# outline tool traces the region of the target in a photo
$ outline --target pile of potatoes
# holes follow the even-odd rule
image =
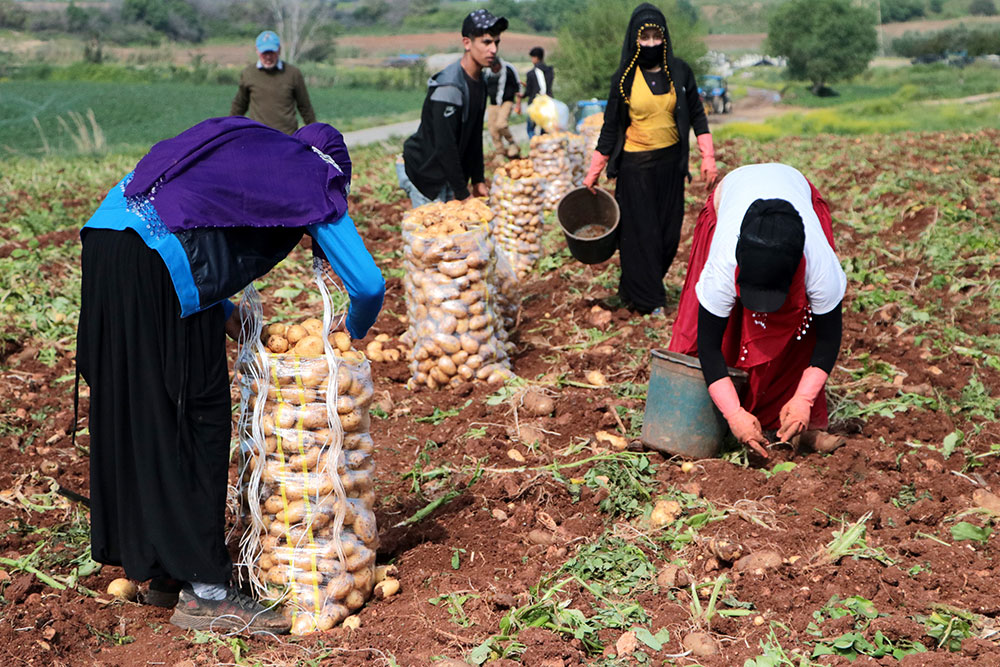
[[[543,204],[545,213],[554,211],[559,201],[564,194],[581,182],[586,170],[583,139],[580,135],[566,132],[536,135],[531,138],[529,155],[534,165],[535,172],[545,178],[547,182]]]
[[[297,324],[274,323],[264,326],[262,330],[261,339],[269,352],[276,354],[290,353],[297,356],[317,356],[322,355],[324,350],[322,321],[317,318],[308,318]],[[348,337],[348,349],[350,341]]]
[[[484,202],[475,197],[462,201],[436,202],[410,210],[403,217],[404,263],[406,271],[403,281],[406,295],[409,329],[402,339],[412,347],[409,357],[413,384],[437,388],[475,379],[498,383],[510,377],[506,332],[497,311],[498,287],[496,271],[495,245],[489,227],[494,215]]]
[[[257,502],[261,520],[251,519],[249,530],[257,532],[259,549],[244,562],[252,562],[257,580],[267,585],[266,597],[283,602],[292,619],[294,635],[329,629],[365,604],[373,591],[375,555],[379,540],[373,507],[375,503],[373,441],[369,433],[369,408],[374,394],[370,365],[361,352],[351,348],[351,340],[344,332],[333,333],[336,385],[334,389],[319,332],[300,337],[297,327],[312,332],[316,321],[307,320],[296,326],[271,325],[264,328],[267,348],[268,381],[243,379],[253,396],[266,392],[267,399],[257,417],[264,442],[254,442],[251,433],[242,435],[249,444],[249,469],[260,475],[255,495],[245,489],[245,502]],[[327,393],[336,390],[334,414],[343,430],[342,447],[336,448],[327,406]],[[316,342],[306,342],[311,336],[320,341],[315,355]],[[343,515],[342,526],[337,523],[338,513]],[[283,347],[291,353],[272,351]]]
[[[545,178],[535,172],[532,159],[513,160],[506,166],[496,170],[490,192],[490,206],[494,212],[493,231],[498,248],[508,259],[517,277],[522,280],[532,270],[540,255],[544,204],[548,182]]]

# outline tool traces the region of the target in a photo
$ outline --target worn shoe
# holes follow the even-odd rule
[[[148,590],[143,596],[143,603],[146,604],[166,608],[173,608],[177,604],[180,592],[183,586],[182,582],[171,578],[163,577],[156,577],[151,580],[149,586]]]
[[[179,627],[187,629],[260,633],[287,634],[291,628],[291,622],[277,609],[268,609],[250,597],[230,587],[225,598],[217,601],[200,598],[188,589],[182,590],[170,622]]]

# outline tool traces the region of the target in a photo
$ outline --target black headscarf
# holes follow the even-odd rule
[[[663,54],[663,67],[672,86],[672,80],[668,63],[673,57],[672,45],[666,23],[665,17],[661,10],[649,3],[643,3],[636,7],[631,16],[622,48],[618,79],[618,85],[621,93],[627,104],[631,102],[625,89],[626,79],[636,66],[639,55],[638,39],[643,28],[651,26],[658,28],[662,34],[664,43]]]

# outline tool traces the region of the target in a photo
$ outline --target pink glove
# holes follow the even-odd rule
[[[764,447],[767,442],[759,422],[755,417],[740,406],[739,399],[731,378],[726,377],[713,382],[708,388],[709,395],[724,417],[737,440],[743,444],[750,446],[762,456],[768,459],[768,455]]]
[[[791,399],[782,407],[779,414],[780,424],[777,436],[780,440],[786,442],[791,438],[806,430],[809,424],[813,403],[825,384],[828,374],[819,368],[810,366],[803,373],[795,393]]]
[[[714,147],[711,133],[697,134],[697,141],[701,157],[701,166],[700,170],[702,179],[706,181],[707,188],[711,189],[714,185],[718,177],[718,173],[715,160]]]
[[[606,166],[609,160],[609,156],[604,155],[595,150],[592,155],[591,164],[583,181],[583,185],[589,189],[592,193],[595,191],[594,187],[601,173]]]

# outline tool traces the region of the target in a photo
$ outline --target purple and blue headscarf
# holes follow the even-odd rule
[[[317,122],[301,128],[292,136],[243,117],[224,117],[205,120],[173,138],[158,142],[138,164],[125,192],[126,197],[146,197],[155,208],[164,224],[171,232],[206,227],[303,227],[315,223],[339,220],[346,212],[351,175],[351,161],[341,133],[329,125]]]

